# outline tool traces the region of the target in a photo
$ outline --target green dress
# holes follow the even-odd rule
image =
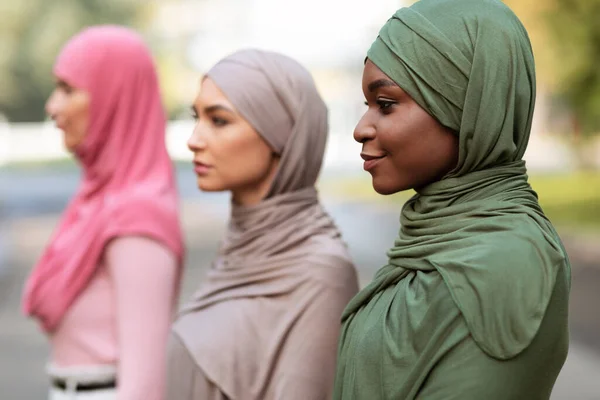
[[[459,136],[459,165],[444,178],[421,189],[402,207],[400,233],[389,253],[389,263],[378,271],[373,281],[354,298],[344,312],[335,385],[334,398],[346,400],[411,399],[452,399],[475,400],[548,399],[568,351],[568,299],[570,284],[570,264],[559,238],[538,204],[537,196],[529,184],[523,156],[528,143],[535,100],[535,67],[529,39],[521,23],[508,7],[496,0],[421,0],[409,8],[399,9],[382,28],[367,57],[432,116]]]

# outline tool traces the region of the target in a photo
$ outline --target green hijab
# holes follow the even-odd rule
[[[426,186],[404,205],[401,216],[401,229],[393,247],[388,251],[389,263],[378,271],[373,281],[350,302],[342,318],[346,327],[365,304],[379,302],[377,294],[416,271],[436,271],[441,275],[477,344],[486,354],[497,359],[509,359],[523,351],[536,335],[553,291],[557,273],[561,268],[568,269],[566,255],[558,237],[538,204],[537,195],[528,184],[525,163],[522,159],[528,142],[535,100],[535,71],[531,46],[525,29],[509,8],[498,0],[422,0],[410,7],[399,9],[383,27],[368,53],[368,58],[403,89],[424,109],[441,123],[459,135],[459,159],[457,167],[441,180]],[[341,336],[340,363],[344,363],[344,347],[350,338]]]

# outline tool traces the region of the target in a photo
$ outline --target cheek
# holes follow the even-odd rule
[[[265,176],[268,172],[272,157],[270,148],[258,137],[251,135],[237,135],[229,140],[225,139],[215,143],[212,147],[212,155],[215,168],[215,184],[221,186],[220,190],[230,190],[235,188],[259,183]]]
[[[430,152],[435,150],[437,134],[440,128],[436,121],[423,110],[414,103],[405,107],[396,115],[381,119],[381,135],[378,134],[382,143],[397,161],[406,163],[426,161]]]
[[[89,125],[89,105],[87,99],[83,97],[74,96],[67,104],[64,110],[65,123],[68,128],[65,133],[67,141],[74,145],[79,144],[85,136]]]
[[[87,104],[77,104],[72,113],[73,117],[73,123],[78,127],[78,131],[83,135],[87,130],[89,122],[89,108]]]
[[[411,112],[411,110],[406,110],[396,116],[389,116],[385,118],[380,118],[377,124],[377,139],[381,148],[387,152],[388,156],[373,173],[373,187],[379,194],[390,194],[400,191],[414,188],[430,178],[430,169],[436,169],[432,164],[437,145],[431,139],[438,127],[427,118],[419,113]]]
[[[240,184],[244,184],[253,182],[266,174],[271,158],[271,151],[262,143],[252,140],[236,146],[235,152],[236,156],[232,159],[228,169],[229,175]]]
[[[415,134],[411,121],[401,118],[380,118],[376,126],[377,136],[377,140],[384,150],[392,156],[402,155],[411,143]]]

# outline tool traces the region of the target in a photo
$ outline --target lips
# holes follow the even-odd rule
[[[368,171],[374,168],[385,156],[386,155],[379,155],[364,153],[359,154],[364,161],[363,167],[365,171]]]
[[[209,165],[198,161],[194,161],[194,171],[195,171],[197,175],[201,176],[206,175],[209,171],[213,167]]]

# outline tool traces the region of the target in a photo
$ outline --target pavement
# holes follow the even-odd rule
[[[58,219],[58,215],[73,190],[77,175],[54,176],[51,180],[13,176],[12,181],[30,180],[16,189],[6,176],[0,176],[0,195],[6,212],[0,218],[0,400],[29,400],[46,398],[47,380],[44,371],[48,350],[46,341],[33,322],[23,317],[19,308],[22,286],[30,268],[38,258]],[[570,231],[564,238],[573,263],[573,273],[570,309],[571,341],[569,356],[556,384],[551,400],[600,400],[600,291],[600,243],[590,236],[580,237]],[[398,229],[399,207],[359,203],[329,198],[324,203],[337,222],[358,267],[361,284],[365,284],[385,261],[385,252],[392,243]],[[188,253],[181,297],[183,302],[197,288],[208,268],[224,229],[228,212],[227,196],[200,194],[186,183],[182,212]],[[180,185],[190,177],[180,175]],[[369,241],[365,240],[364,233],[369,231]]]

